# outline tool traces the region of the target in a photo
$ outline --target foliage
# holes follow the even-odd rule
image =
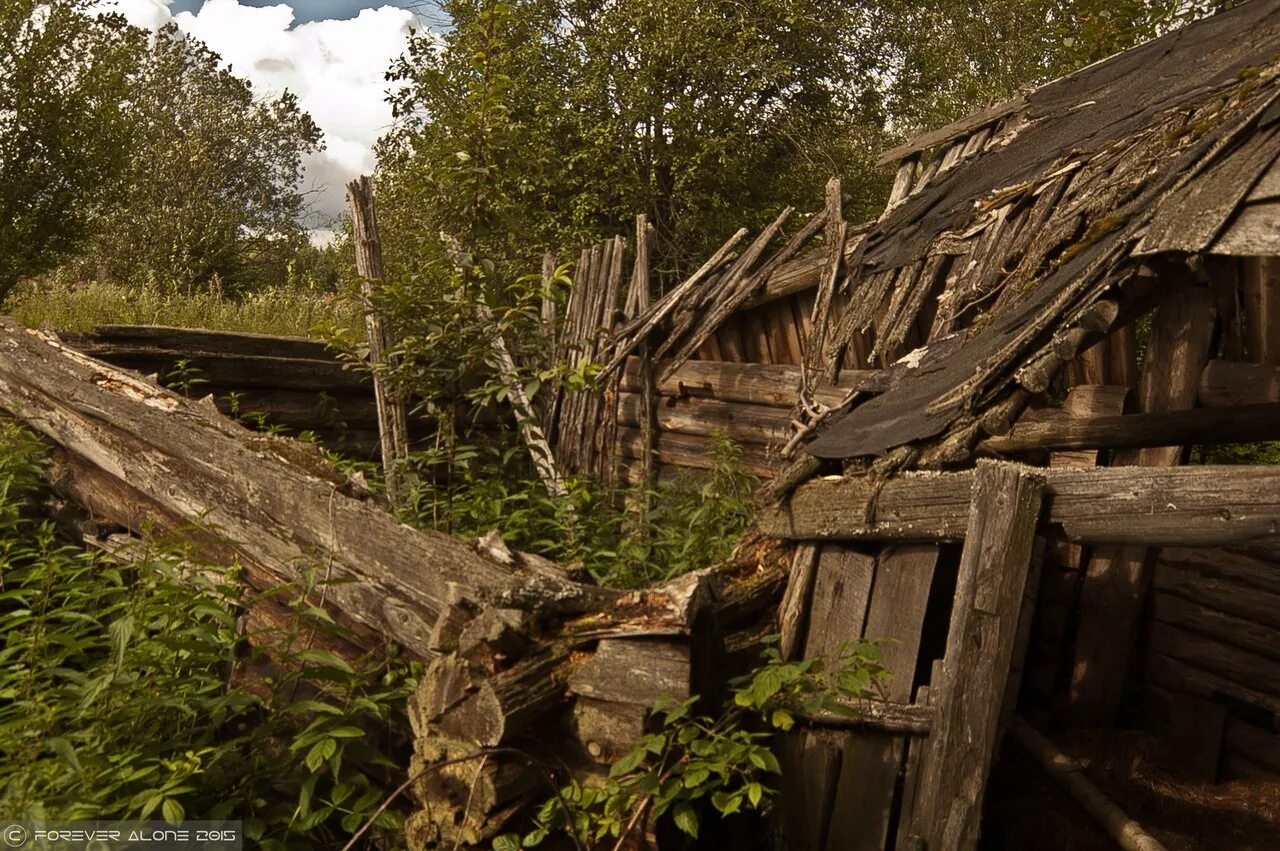
[[[154,35],[131,29],[141,58],[130,78],[126,115],[130,126],[132,143],[127,165],[100,204],[82,266],[100,278],[119,281],[152,280],[170,282],[181,291],[217,278],[234,291],[284,282],[288,262],[304,250],[307,236],[301,224],[306,199],[299,191],[304,156],[322,147],[321,132],[290,92],[270,99],[256,96],[249,82],[224,66],[220,57],[199,41],[183,35],[171,24]]]
[[[876,30],[883,40],[882,55],[886,108],[894,125],[902,131],[915,132],[959,119],[974,109],[1011,96],[1019,90],[1046,82],[1162,34],[1195,19],[1236,4],[1239,0],[947,0],[925,4],[904,0],[891,0],[876,7]]]
[[[145,284],[131,286],[108,282],[65,282],[56,277],[21,283],[3,303],[3,312],[32,327],[46,325],[67,331],[85,331],[102,324],[147,325],[151,324],[308,337],[317,327],[355,329],[363,325],[358,306],[308,282],[288,281],[281,287],[267,287],[233,297],[217,290],[201,288],[183,290],[168,286]]]
[[[860,57],[844,49],[862,17],[856,4],[778,0],[752,4],[581,0],[454,0],[443,5],[455,25],[445,34],[418,33],[392,74],[403,86],[392,98],[399,125],[379,146],[384,234],[402,268],[422,272],[441,263],[440,231],[448,231],[478,257],[497,264],[531,262],[531,252],[550,247],[573,249],[612,232],[637,212],[647,212],[657,229],[654,268],[668,280],[740,225],[762,222],[787,200],[817,203],[823,179],[831,172],[848,174],[855,203],[869,213],[883,177],[871,174],[868,161],[882,139],[879,118],[855,121],[875,98]]]
[[[498,528],[509,546],[586,569],[597,583],[613,587],[642,588],[724,560],[744,530],[751,514],[750,494],[754,480],[740,471],[740,449],[723,435],[715,436],[712,446],[713,468],[705,473],[688,472],[650,494],[648,511],[638,507],[644,493],[607,493],[585,480],[570,480],[568,500],[554,500],[528,466],[525,448],[514,441],[508,446],[459,445],[455,448],[452,477],[439,482],[423,474],[412,493],[406,516],[411,522],[465,537],[477,537]]]
[[[412,685],[409,668],[392,655],[349,662],[321,649],[344,634],[315,602],[326,590],[312,575],[300,588],[282,587],[261,596],[246,597],[233,571],[201,561],[176,545],[138,545],[118,561],[60,544],[53,526],[32,516],[42,471],[34,442],[10,423],[0,428],[0,753],[0,809],[13,818],[84,819],[245,819],[246,834],[262,848],[314,848],[351,834],[373,816],[398,769],[389,732]],[[250,647],[239,623],[244,611],[250,606],[276,607],[282,617],[256,632]],[[397,829],[403,814],[391,807],[378,820],[383,829]]]
[[[22,279],[48,271],[81,243],[92,205],[102,186],[111,185],[126,160],[130,134],[122,105],[136,51],[122,17],[90,15],[90,0],[0,0],[0,106],[0,245],[0,298]]]
[[[715,717],[695,715],[696,697],[657,709],[658,731],[643,737],[634,749],[614,763],[603,785],[591,786],[574,781],[541,805],[529,833],[501,835],[493,844],[495,851],[510,851],[537,846],[555,832],[569,833],[582,846],[591,847],[608,838],[615,841],[636,830],[644,818],[660,819],[668,815],[678,829],[696,839],[708,805],[721,816],[766,808],[777,791],[767,785],[767,775],[777,775],[781,770],[768,744],[773,731],[791,730],[796,714],[825,710],[856,714],[847,701],[869,697],[887,677],[876,643],[861,641],[840,645],[832,656],[786,663],[771,646],[767,650],[764,665],[733,683],[732,705]]]

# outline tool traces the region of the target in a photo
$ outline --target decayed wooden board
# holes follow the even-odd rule
[[[1202,574],[1159,560],[1153,572],[1153,585],[1156,590],[1171,595],[1162,603],[1157,599],[1157,619],[1177,622],[1181,617],[1200,621],[1205,632],[1230,632],[1236,636],[1236,640],[1245,641],[1248,631],[1243,622],[1258,625],[1257,644],[1274,647],[1272,652],[1280,656],[1280,644],[1265,638],[1267,633],[1280,630],[1280,595],[1216,576]],[[1179,598],[1194,609],[1187,609],[1179,604]],[[1221,625],[1214,629],[1213,622]]]
[[[1171,625],[1158,622],[1152,625],[1149,638],[1151,653],[1170,657],[1219,678],[1235,683],[1239,687],[1267,696],[1268,702],[1262,705],[1268,708],[1280,701],[1280,660],[1247,651]]]
[[[1268,466],[1203,466],[1174,468],[1045,469],[1049,522],[1060,526],[1070,539],[1095,543],[1126,543],[1187,546],[1275,541],[1280,537],[1280,468]],[[963,541],[973,473],[972,471],[949,473],[908,473],[891,478],[880,490],[864,476],[819,478],[800,485],[785,503],[762,508],[757,518],[761,530],[775,537],[803,540]],[[874,499],[873,521],[866,521],[866,507]]]
[[[703,397],[728,402],[737,402],[792,409],[798,396],[801,374],[798,366],[786,364],[733,363],[722,361],[687,361],[656,385],[658,394],[668,397]],[[836,404],[852,389],[865,381],[877,378],[877,371],[847,371],[835,384],[819,381],[815,390],[816,398],[827,404]],[[628,392],[639,392],[641,388],[639,359],[633,357],[627,361],[621,387]],[[655,372],[662,372],[663,363],[655,364]]]
[[[822,851],[828,847],[828,834],[843,757],[843,746],[850,735],[845,732],[798,729],[784,735],[783,781],[789,789],[796,790],[789,798],[787,821],[790,829],[792,847],[806,851]],[[862,636],[869,604],[875,568],[875,557],[845,545],[829,544],[821,547],[818,556],[808,627],[803,654],[806,658],[831,654],[844,641],[856,640]]]
[[[634,639],[602,639],[595,653],[586,663],[571,671],[567,686],[574,693],[598,700],[652,706],[663,698],[682,700],[690,696],[690,656],[688,647],[668,640]]]
[[[1203,667],[1170,656],[1153,647],[1146,660],[1146,675],[1149,682],[1174,690],[1184,691],[1210,698],[1224,695],[1275,714],[1280,714],[1280,698],[1256,690],[1248,679],[1243,682],[1212,667]]]
[[[1280,200],[1273,199],[1246,204],[1208,250],[1212,253],[1239,256],[1253,256],[1266,257],[1280,255]]]
[[[138,523],[157,505],[160,509],[154,519],[165,529],[170,519],[217,530],[226,540],[218,545],[267,581],[297,580],[306,564],[319,564],[334,582],[327,589],[328,600],[351,620],[404,645],[414,656],[429,657],[432,626],[458,599],[480,601],[556,585],[558,580],[511,571],[478,555],[466,542],[405,526],[377,505],[345,495],[342,477],[313,450],[287,440],[255,434],[211,411],[209,406],[183,398],[85,356],[40,333],[0,319],[0,404],[92,469],[137,494]],[[571,599],[575,594],[572,583],[560,583]]]
[[[920,838],[928,849],[968,849],[976,846],[987,773],[998,740],[1000,715],[1009,675],[1045,481],[1034,471],[1014,465],[982,462],[977,469],[966,543],[962,556],[940,683],[931,683],[931,700],[938,714],[923,755],[909,833]]]
[[[906,545],[887,548],[879,556],[863,635],[869,639],[883,639],[883,663],[892,675],[882,699],[894,704],[910,702],[926,606],[939,554],[935,545]],[[840,774],[827,842],[828,851],[847,849],[882,849],[889,829],[897,777],[905,751],[905,739],[882,733],[859,733],[851,736],[843,743]]]

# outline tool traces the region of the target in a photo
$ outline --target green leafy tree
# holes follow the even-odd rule
[[[127,281],[146,278],[177,287],[201,286],[216,278],[237,290],[286,281],[289,261],[306,248],[306,233],[300,222],[307,201],[299,189],[305,155],[321,147],[321,132],[291,93],[265,98],[256,96],[249,82],[225,67],[216,53],[170,26],[153,36],[134,29],[133,37],[146,43],[138,68],[131,79],[127,110],[132,132],[132,150],[123,175],[102,200],[86,259],[102,276]]]
[[[77,247],[84,235],[89,212],[102,186],[113,184],[128,155],[129,127],[121,105],[127,92],[137,47],[121,17],[90,15],[88,0],[0,0],[0,151],[0,298],[22,279],[48,271]]]

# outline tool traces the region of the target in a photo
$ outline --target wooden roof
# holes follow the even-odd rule
[[[908,443],[934,449],[934,458],[971,449],[979,421],[1027,381],[1027,369],[1054,356],[1070,359],[1086,334],[1114,322],[1120,288],[1133,281],[1143,256],[1213,252],[1245,202],[1264,203],[1268,174],[1280,149],[1280,0],[1254,0],[1072,74],[897,150],[905,159],[890,209],[860,242],[843,285],[852,298],[827,346],[834,373],[853,334],[874,327],[882,361],[902,343],[911,324],[929,320],[925,305],[937,304],[926,351],[913,353],[903,376],[890,390],[831,420],[805,448],[819,459],[877,456]],[[931,158],[923,149],[939,146]]]

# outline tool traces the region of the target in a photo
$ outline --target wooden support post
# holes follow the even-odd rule
[[[1010,671],[1045,479],[1033,469],[996,462],[980,462],[976,470],[968,525],[940,682],[931,683],[931,700],[937,711],[935,724],[923,754],[911,825],[907,829],[931,851],[960,851],[976,847],[987,775],[999,735],[999,722]]]
[[[641,423],[643,485],[644,493],[642,503],[646,512],[651,508],[651,494],[657,483],[658,460],[655,456],[657,448],[657,425],[656,420],[657,392],[654,366],[649,343],[645,340],[637,351],[640,363]],[[650,238],[653,228],[645,214],[639,214],[636,220],[636,253],[629,304],[633,316],[638,317],[647,312],[650,306]]]
[[[373,368],[374,387],[379,426],[381,453],[388,497],[394,506],[403,499],[404,465],[408,458],[409,448],[406,406],[400,392],[389,385],[385,373],[389,340],[385,321],[378,311],[374,297],[385,278],[371,180],[368,176],[362,176],[347,185],[352,214],[353,236],[357,270],[361,283],[370,360]]]
[[[1280,258],[1268,257],[1250,257],[1243,260],[1243,312],[1245,339],[1248,360],[1258,364],[1280,365]]]
[[[1083,583],[1071,692],[1071,714],[1078,723],[1105,726],[1113,722],[1119,709],[1149,578],[1147,565],[1151,554],[1142,546],[1099,547],[1091,557]],[[1148,414],[1189,409],[1195,404],[1201,375],[1209,359],[1215,319],[1213,294],[1207,287],[1184,285],[1159,306],[1154,316],[1140,392],[1141,411]],[[1181,445],[1120,452],[1113,457],[1114,466],[1166,467],[1180,465],[1184,449]]]

